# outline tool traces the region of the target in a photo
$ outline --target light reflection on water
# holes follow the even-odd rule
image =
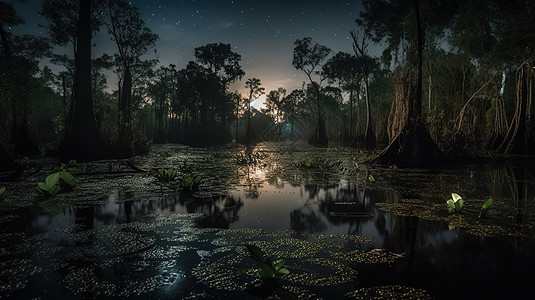
[[[139,284],[151,282],[156,288],[150,292],[157,297],[176,295],[180,291],[186,296],[204,289],[190,274],[200,259],[200,253],[215,251],[212,242],[216,237],[203,233],[183,231],[190,221],[176,221],[175,216],[190,213],[203,214],[190,222],[199,228],[291,230],[312,235],[331,233],[355,235],[373,238],[374,243],[346,250],[363,250],[384,249],[404,256],[393,265],[352,263],[360,275],[351,288],[398,284],[426,288],[432,295],[449,298],[469,295],[450,288],[451,278],[457,278],[460,289],[492,296],[492,291],[481,290],[480,286],[503,286],[520,290],[529,278],[522,275],[535,264],[534,225],[534,186],[531,171],[520,168],[462,169],[424,176],[409,172],[389,173],[376,171],[377,185],[373,186],[345,178],[336,183],[317,184],[305,174],[295,174],[301,184],[291,184],[287,179],[276,176],[279,164],[235,167],[241,179],[226,195],[200,198],[167,187],[157,190],[151,198],[141,201],[134,191],[113,187],[99,205],[63,208],[56,212],[47,211],[37,207],[26,207],[14,212],[0,211],[1,217],[18,214],[16,218],[3,222],[1,233],[6,234],[2,242],[3,260],[8,260],[12,246],[15,253],[37,261],[49,259],[42,269],[62,269],[50,277],[61,279],[50,283],[58,295],[63,295],[62,279],[79,274],[100,273],[98,279],[123,287],[119,281],[123,280]],[[501,236],[479,236],[467,233],[468,227],[457,226],[449,229],[444,196],[455,190],[461,190],[468,200],[466,210],[456,219],[477,216],[478,202],[489,195],[495,198],[495,204],[486,219],[472,221],[489,227],[504,224],[519,231],[503,232]],[[421,215],[404,216],[381,210],[377,203],[397,204],[409,198],[432,208],[432,212],[442,219],[438,220]],[[39,284],[35,283],[35,290],[28,288],[28,298],[40,296]],[[6,233],[21,233],[24,238],[12,237]],[[441,190],[426,190],[426,186],[440,186]],[[72,257],[67,262],[57,258]]]

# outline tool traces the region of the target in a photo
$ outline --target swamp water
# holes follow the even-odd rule
[[[409,170],[378,168],[356,163],[364,154],[354,149],[340,148],[319,149],[303,144],[282,144],[262,143],[252,150],[236,147],[202,149],[176,145],[155,145],[149,155],[128,160],[107,160],[80,165],[76,188],[48,199],[40,196],[35,187],[60,164],[56,161],[46,160],[27,161],[23,178],[13,182],[0,180],[0,187],[6,186],[9,194],[0,203],[0,298],[30,299],[91,298],[242,299],[246,298],[403,299],[430,299],[515,297],[530,291],[535,274],[535,167],[531,164],[499,166],[474,165],[437,170]],[[272,259],[283,259],[290,273],[278,281],[259,281],[257,264],[250,256],[243,244],[257,245]],[[179,181],[163,182],[147,171],[162,167],[176,167],[180,172],[193,166],[202,179],[198,192],[184,192]],[[452,192],[462,195],[466,203],[460,214],[449,214],[446,202]],[[495,199],[487,214],[479,218],[481,204],[489,197]]]

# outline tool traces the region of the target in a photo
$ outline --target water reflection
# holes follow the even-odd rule
[[[450,298],[458,297],[461,290],[478,291],[480,296],[492,296],[492,292],[479,290],[480,286],[504,286],[520,290],[528,286],[530,277],[522,275],[535,263],[534,230],[535,197],[533,169],[513,167],[461,170],[440,189],[436,188],[439,176],[411,174],[414,186],[424,176],[436,196],[426,192],[425,186],[407,191],[404,186],[382,175],[383,185],[392,184],[392,189],[371,187],[353,180],[342,180],[338,183],[319,184],[309,179],[306,184],[293,184],[276,174],[279,166],[246,165],[238,168],[246,174],[246,181],[226,195],[200,198],[171,188],[158,191],[151,200],[136,201],[135,191],[111,190],[102,205],[64,208],[51,201],[46,208],[37,207],[21,209],[15,212],[0,211],[4,221],[1,231],[5,236],[1,244],[4,255],[13,248],[32,249],[22,239],[10,237],[6,233],[23,232],[27,237],[47,233],[35,240],[51,239],[50,246],[73,244],[72,249],[31,251],[31,258],[58,257],[73,249],[98,257],[119,253],[118,257],[137,254],[150,249],[145,255],[151,259],[143,261],[147,266],[138,265],[126,258],[109,261],[104,278],[112,283],[115,277],[127,277],[137,269],[165,270],[166,274],[175,274],[176,259],[182,251],[192,251],[195,258],[200,259],[190,244],[184,246],[184,241],[190,237],[199,233],[179,232],[183,223],[177,222],[171,231],[164,221],[182,213],[197,213],[203,215],[192,222],[196,227],[234,229],[240,228],[276,230],[291,229],[309,235],[337,233],[373,238],[374,244],[344,247],[344,251],[384,249],[404,257],[391,266],[357,262],[350,263],[360,273],[356,285],[363,287],[398,284],[423,287],[432,294]],[[447,226],[450,221],[442,195],[450,193],[453,187],[466,193],[466,211],[454,217],[466,223],[453,229]],[[432,215],[402,214],[398,212],[381,210],[376,203],[398,204],[406,208],[415,203],[429,210]],[[488,194],[496,200],[487,216],[477,220],[479,207]],[[158,231],[149,225],[136,232],[139,219],[164,218]],[[58,277],[66,278],[81,267],[78,262],[69,262]],[[492,229],[500,234],[489,234],[483,230],[476,234],[472,229],[477,225],[484,229]],[[116,237],[124,237],[120,242],[130,247],[114,250]],[[216,245],[198,242],[199,249],[213,249]],[[451,278],[457,278],[458,290],[450,288]],[[7,214],[17,214],[18,218],[6,218]],[[395,176],[410,176],[405,173],[399,173]],[[166,275],[175,281],[178,276]],[[133,225],[126,229],[121,224]],[[203,240],[214,241],[213,236]],[[184,261],[192,261],[188,256]]]

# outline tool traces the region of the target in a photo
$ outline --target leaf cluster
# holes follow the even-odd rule
[[[297,70],[301,70],[305,72],[308,76],[311,76],[316,68],[322,63],[331,52],[329,48],[323,45],[316,43],[312,45],[312,37],[306,37],[302,39],[297,39],[294,43],[295,47],[294,48],[292,64]]]
[[[177,175],[177,170],[174,168],[169,168],[167,169],[163,168],[160,168],[152,170],[152,173],[159,179],[163,181],[171,181],[175,179]]]
[[[53,196],[57,194],[63,190],[70,190],[76,185],[76,181],[73,176],[69,173],[65,171],[60,171],[51,174],[47,176],[44,182],[38,182],[38,186],[37,188],[39,192],[46,196]]]
[[[79,165],[77,161],[78,160],[70,160],[67,164],[63,163],[59,166],[58,171],[65,171],[71,174],[79,174],[83,172],[85,172],[86,168],[85,165]]]
[[[451,193],[452,199],[448,199],[447,202],[449,209],[450,212],[454,212],[457,213],[461,212],[462,209],[464,205],[464,201],[461,196],[456,193]],[[482,217],[488,210],[492,204],[493,200],[494,199],[490,198],[485,201],[481,207],[479,217]]]
[[[251,258],[255,260],[258,264],[259,269],[258,270],[259,274],[262,279],[279,279],[286,275],[290,273],[288,269],[284,265],[285,261],[282,259],[280,259],[273,261],[267,257],[266,253],[260,248],[254,245],[245,245],[245,246],[249,252]]]
[[[195,176],[191,174],[187,174],[183,179],[182,182],[182,186],[185,190],[189,191],[193,191],[197,190],[202,178],[200,175]]]

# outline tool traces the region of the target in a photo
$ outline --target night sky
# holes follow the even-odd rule
[[[255,77],[260,79],[267,92],[282,87],[290,91],[295,88],[300,88],[303,81],[309,81],[302,72],[294,69],[291,64],[293,55],[294,40],[309,36],[316,42],[327,46],[333,50],[333,54],[339,51],[352,52],[352,41],[348,31],[358,29],[355,22],[361,8],[360,1],[325,0],[321,1],[261,1],[231,0],[147,1],[135,0],[130,2],[139,8],[143,19],[152,30],[159,35],[156,55],[162,65],[175,64],[180,69],[186,66],[189,61],[194,59],[193,53],[195,47],[217,42],[230,43],[234,51],[242,56],[241,64],[246,74],[242,81],[231,86],[231,90],[239,90],[245,94],[244,83],[247,78]],[[47,32],[37,24],[46,24],[46,20],[37,15],[42,0],[31,0],[24,4],[12,1],[16,10],[27,23],[11,28],[14,34],[32,33],[44,36]],[[100,33],[93,41],[96,45],[93,51],[93,57],[105,52],[111,54],[116,51],[103,26]],[[114,76],[110,76],[109,82],[111,89],[116,89]],[[155,57],[152,51],[148,57]],[[70,54],[70,49],[62,51]]]

